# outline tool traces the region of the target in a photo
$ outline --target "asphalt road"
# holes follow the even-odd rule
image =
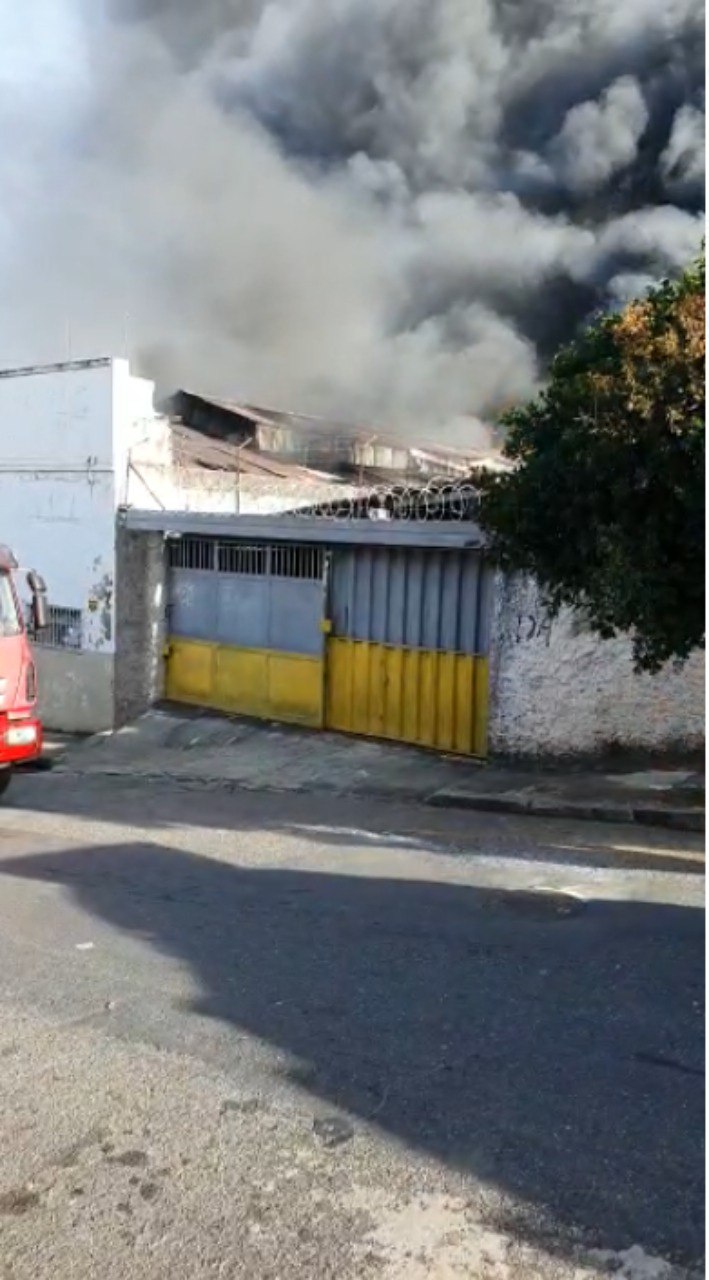
[[[383,1277],[393,1280],[596,1276],[603,1264],[589,1249],[622,1253],[629,1277],[653,1276],[649,1255],[692,1268],[703,1258],[703,866],[699,836],[452,813],[319,796],[236,793],[34,774],[17,781],[0,814],[0,1275],[6,1280],[232,1277]]]

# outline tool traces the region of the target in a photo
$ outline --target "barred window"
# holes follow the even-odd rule
[[[292,544],[271,547],[271,572],[274,576],[316,580],[322,578],[324,569],[324,548],[320,546],[312,546]]]
[[[34,643],[46,647],[80,650],[82,646],[82,611],[78,609],[67,608],[49,604],[47,609],[48,617],[47,625],[39,633],[33,637]]]
[[[214,540],[191,536],[172,539],[168,542],[168,557],[170,567],[198,570],[212,570],[215,566],[215,554],[216,544]]]
[[[190,536],[169,541],[168,547],[169,563],[172,568],[218,572],[232,574],[283,577],[317,581],[324,576],[326,549],[320,545],[290,544],[248,544],[233,540],[225,541]]]
[[[220,572],[246,574],[264,575],[268,573],[268,558],[269,548],[264,545],[249,545],[238,543],[220,543],[218,547],[218,568]]]

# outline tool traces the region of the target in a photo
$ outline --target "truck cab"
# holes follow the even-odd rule
[[[29,640],[29,633],[35,634],[47,623],[46,590],[42,579],[34,572],[27,573],[27,580],[32,600],[29,623],[25,618],[16,587],[17,560],[8,547],[0,544],[0,796],[7,789],[15,766],[36,759],[42,752],[42,726],[37,714],[37,676]]]

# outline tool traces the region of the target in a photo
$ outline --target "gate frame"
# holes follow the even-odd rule
[[[118,520],[131,531],[162,534],[166,542],[189,536],[248,542],[293,542],[325,545],[336,551],[337,547],[362,545],[432,550],[467,550],[483,553],[488,544],[484,532],[475,522],[464,520],[435,521],[295,516],[277,515],[231,515],[166,511],[152,511],[130,508],[119,511]],[[323,577],[322,616],[323,643],[322,682],[323,727],[327,722],[328,649],[331,621],[328,615],[331,557],[326,555]],[[472,750],[465,753],[483,757],[487,752],[487,686],[483,700],[476,692],[473,712],[478,722],[474,733]],[[479,660],[487,667],[488,655]]]
[[[215,513],[188,513],[163,510],[155,511],[127,508],[119,512],[119,520],[131,531],[161,533],[168,539],[189,535],[247,541],[316,543],[330,545],[374,545],[439,549],[476,549],[482,551],[489,544],[480,526],[470,521],[439,521],[351,519],[340,519],[333,517],[226,515]]]

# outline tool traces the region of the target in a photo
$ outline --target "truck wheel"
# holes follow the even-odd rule
[[[8,767],[0,769],[0,798],[3,796],[9,786],[12,776],[12,768]]]

